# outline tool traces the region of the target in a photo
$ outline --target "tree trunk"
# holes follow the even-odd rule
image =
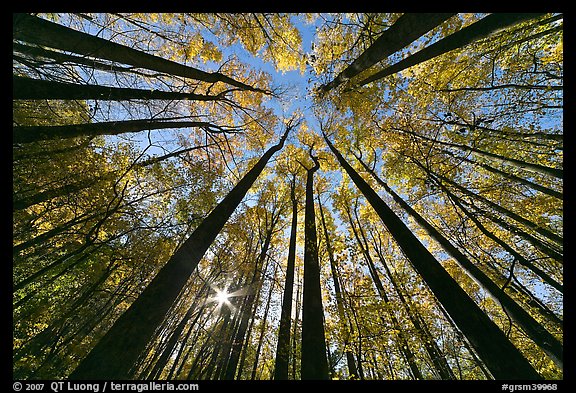
[[[533,273],[542,279],[542,281],[546,283],[562,293],[563,293],[563,285],[559,283],[548,274],[525,258],[508,244],[487,229],[478,219],[474,214],[464,207],[462,200],[453,194],[440,183],[441,187],[448,196],[460,209],[478,228],[484,235],[492,240],[503,248],[507,252],[511,255],[522,265],[529,269]]]
[[[282,304],[281,315],[279,325],[274,371],[274,380],[288,380],[288,374],[290,354],[290,342],[291,320],[293,298],[294,276],[296,252],[297,219],[298,217],[298,203],[295,193],[295,176],[294,174],[291,184],[290,192],[292,205],[292,218],[287,261],[286,276]]]
[[[534,190],[536,190],[548,195],[558,199],[563,200],[563,193],[549,188],[535,183],[531,181],[493,167],[487,164],[480,162],[472,160],[466,157],[462,157],[458,156],[453,153],[443,149],[440,149],[440,151],[453,157],[459,160],[461,160],[480,167],[488,171],[499,175],[510,180],[514,181],[527,186]]]
[[[494,153],[488,152],[472,147],[455,143],[441,141],[432,139],[414,132],[397,128],[393,129],[397,131],[415,136],[420,139],[428,141],[434,144],[438,144],[455,148],[463,151],[470,152],[474,154],[496,160],[515,167],[529,171],[542,174],[548,176],[552,176],[561,179],[563,178],[563,170],[532,163],[528,163],[524,161],[517,159],[505,157]]]
[[[297,363],[298,357],[296,356],[297,350],[297,345],[300,341],[299,332],[299,319],[301,311],[301,293],[302,285],[300,279],[297,284],[296,300],[295,309],[295,316],[293,325],[292,342],[292,354],[291,358],[292,360],[292,379],[295,380],[299,379]],[[298,269],[295,276],[298,277],[300,268]],[[301,328],[300,331],[301,334]]]
[[[275,266],[272,278],[270,282],[270,286],[265,308],[261,324],[259,338],[252,370],[250,379],[255,381],[257,371],[260,354],[264,339],[264,336],[266,331],[268,314],[272,295],[276,278],[277,269],[278,265]]]
[[[511,343],[500,329],[479,307],[458,284],[401,220],[355,170],[349,165],[324,134],[324,138],[341,165],[375,210],[410,261],[412,265],[444,307],[456,324],[469,340],[494,377],[498,379],[542,379],[539,375],[516,347]]]
[[[183,100],[210,101],[225,100],[225,92],[215,95],[207,95],[191,93],[141,89],[103,86],[97,85],[82,84],[36,79],[13,75],[13,100],[40,100],[49,99],[72,100],[96,100],[119,101],[135,99],[148,100]]]
[[[416,53],[407,57],[359,82],[355,87],[363,86],[368,83],[388,76],[456,49],[462,48],[467,45],[496,33],[501,30],[519,23],[542,16],[545,13],[494,13],[428,46]]]
[[[329,258],[331,271],[335,290],[335,294],[340,325],[344,332],[345,347],[348,347],[351,334],[345,313],[342,293],[341,292],[338,272],[334,255],[331,245],[328,231],[320,198],[318,194],[318,203],[322,226],[326,243],[326,247]],[[353,353],[350,349],[345,349],[348,369],[350,379],[355,379],[359,378]]]
[[[249,293],[246,297],[238,329],[234,337],[231,351],[225,374],[223,379],[228,380],[233,380],[238,369],[238,376],[241,372],[243,367],[238,367],[241,353],[243,349],[250,320],[254,318],[254,306],[262,286],[262,277],[267,267],[266,261],[268,252],[275,226],[277,221],[274,218],[271,224],[267,231],[261,251],[256,261],[254,273],[250,284],[251,288]]]
[[[301,369],[301,379],[306,380],[329,380],[329,370],[326,352],[326,345],[323,319],[324,315],[322,300],[320,270],[318,258],[317,240],[314,208],[313,177],[314,173],[320,166],[316,157],[310,155],[314,161],[315,165],[307,170],[305,214],[305,238],[304,261],[304,276],[302,328]]]
[[[460,191],[462,194],[481,202],[486,205],[505,216],[522,224],[541,235],[561,246],[563,245],[563,238],[547,229],[540,226],[514,212],[489,200],[482,196],[473,192],[444,176],[436,174],[436,177]]]
[[[563,351],[562,344],[537,321],[497,285],[478,267],[471,261],[445,237],[397,194],[359,158],[355,157],[379,184],[383,186],[392,197],[419,225],[425,229],[429,236],[438,242],[446,252],[456,260],[461,268],[465,270],[469,276],[483,288],[496,300],[497,300],[506,312],[535,343],[546,352],[549,357],[561,368],[563,367]]]
[[[388,57],[411,43],[454,15],[454,13],[405,13],[397,19],[395,23],[384,31],[377,39],[332,81],[320,87],[321,92],[325,93],[331,90]]]
[[[346,212],[352,229],[358,245],[368,266],[369,272],[378,294],[384,300],[385,304],[389,306],[390,301],[370,254],[366,238],[355,210],[356,206],[354,212],[358,225],[358,231],[355,226],[353,219],[348,209]],[[400,353],[402,353],[407,362],[413,378],[417,380],[424,380],[424,377],[416,361],[415,356],[411,349],[404,332],[405,330],[398,320],[393,310],[388,306],[389,315],[393,328],[397,333],[397,337],[398,341],[397,346]],[[365,243],[362,242],[360,235],[361,235]]]
[[[431,334],[422,318],[416,311],[411,308],[391,272],[385,259],[381,249],[374,244],[374,248],[399,299],[407,315],[417,331],[421,341],[429,356],[439,377],[444,380],[453,380],[455,377],[444,355],[438,346],[434,338]],[[376,239],[373,238],[375,243]]]
[[[241,130],[222,127],[208,122],[200,121],[171,121],[159,119],[138,119],[136,120],[130,120],[77,124],[44,126],[13,126],[12,143],[30,143],[44,140],[48,140],[72,138],[85,136],[116,135],[143,131],[148,130],[172,129],[189,128],[200,128],[210,133],[237,133]]]
[[[69,379],[125,379],[130,377],[129,368],[136,360],[164,318],[199,262],[231,215],[242,200],[273,154],[282,148],[292,126],[289,125],[279,143],[271,147],[219,204],[202,222],[178,250],[173,255],[147,287],[71,374]]]
[[[159,57],[101,38],[72,29],[31,15],[14,13],[13,18],[13,39],[14,39],[88,56],[95,57],[129,65],[165,73],[170,75],[179,76],[211,83],[222,82],[244,90],[266,92],[245,84],[217,72],[211,73],[203,71]]]

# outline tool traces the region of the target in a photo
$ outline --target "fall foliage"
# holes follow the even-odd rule
[[[266,380],[311,379],[412,380],[563,379],[563,15],[559,13],[508,14],[458,13],[37,13],[13,15],[13,379]]]

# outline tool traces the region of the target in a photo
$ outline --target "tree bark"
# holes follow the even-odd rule
[[[156,276],[129,308],[114,324],[106,334],[71,374],[69,379],[126,379],[130,377],[129,370],[164,318],[199,262],[229,218],[260,174],[273,154],[282,148],[292,127],[290,123],[278,144],[272,146],[208,216],[203,221],[163,267]]]
[[[301,379],[306,380],[329,380],[329,370],[326,352],[326,345],[324,327],[324,315],[320,279],[320,269],[318,257],[317,241],[314,206],[313,181],[314,172],[320,168],[318,160],[310,151],[310,155],[314,161],[315,165],[307,170],[305,214],[305,238],[304,261],[304,280],[302,316]]]
[[[371,82],[388,76],[456,49],[461,48],[471,43],[491,35],[503,29],[528,20],[534,19],[545,14],[543,13],[494,13],[430,45],[416,53],[407,57],[392,65],[387,67],[357,83],[355,87],[359,87],[367,84]]]
[[[264,90],[258,89],[235,80],[218,72],[210,73],[156,56],[88,34],[30,15],[14,13],[13,18],[13,39],[14,39],[88,56],[99,58],[165,73],[170,75],[179,76],[211,83],[222,82],[244,90],[264,92]]]
[[[511,343],[500,329],[479,307],[458,284],[427,249],[422,244],[410,230],[369,185],[347,162],[324,134],[324,138],[339,162],[378,214],[409,260],[414,268],[445,308],[458,327],[466,336],[494,377],[498,379],[542,379],[532,366],[523,356],[519,350]]]
[[[343,330],[344,336],[345,346],[348,347],[351,334],[345,313],[343,297],[341,291],[338,271],[337,270],[336,262],[330,240],[323,209],[322,204],[320,199],[320,195],[317,196],[322,228],[323,228],[326,245],[326,249],[329,257],[331,272],[334,285],[336,302],[340,325]],[[359,376],[353,353],[350,349],[345,349],[348,369],[350,379],[357,379]]]
[[[85,136],[117,135],[125,133],[130,133],[148,130],[191,128],[200,128],[210,133],[234,133],[241,132],[241,130],[219,126],[208,122],[200,121],[167,121],[160,119],[139,119],[137,120],[131,120],[91,123],[63,125],[43,126],[14,126],[12,137],[13,143],[29,143],[46,140],[63,139]]]
[[[356,211],[357,206],[355,206],[354,211],[358,225],[358,231],[355,226],[353,219],[348,209],[346,212],[352,229],[358,245],[368,266],[369,272],[378,294],[382,299],[386,305],[389,305],[390,301],[371,256],[369,250],[365,235],[361,227]],[[388,313],[394,329],[397,333],[398,342],[396,343],[399,351],[403,355],[407,362],[412,375],[415,380],[424,380],[424,377],[416,361],[415,356],[408,342],[403,328],[392,309],[388,307]]]
[[[563,178],[563,170],[561,169],[553,168],[538,164],[530,163],[517,159],[505,157],[494,153],[488,152],[472,147],[464,145],[436,140],[429,138],[414,132],[397,128],[393,129],[397,131],[415,136],[420,139],[445,146],[452,147],[463,151],[470,152],[474,154],[496,160],[515,167],[529,171],[542,174],[548,176],[552,176],[561,179]]]
[[[387,29],[362,53],[332,81],[320,87],[320,92],[325,93],[333,89],[384,59],[408,45],[454,15],[456,13],[405,13],[397,19],[395,23]]]
[[[286,275],[279,326],[274,371],[274,380],[288,380],[288,375],[290,352],[290,342],[291,320],[293,297],[294,277],[296,250],[297,220],[298,216],[298,201],[295,194],[295,174],[291,183],[290,193],[292,205],[292,217],[287,262]]]
[[[148,100],[183,100],[210,101],[225,100],[225,91],[216,95],[207,95],[191,93],[116,87],[109,87],[105,86],[51,81],[31,78],[13,75],[13,99],[18,100],[37,100],[50,99],[73,100],[96,100],[119,101],[135,99]]]
[[[473,263],[432,225],[397,194],[373,171],[359,158],[357,159],[367,171],[392,197],[420,226],[424,228],[429,235],[441,245],[444,250],[458,262],[459,266],[467,272],[469,276],[483,288],[496,300],[497,300],[506,312],[535,343],[546,352],[549,357],[561,368],[563,367],[563,351],[562,344],[526,311],[511,298],[478,267]]]

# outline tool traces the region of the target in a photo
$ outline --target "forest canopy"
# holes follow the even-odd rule
[[[415,380],[563,379],[563,14],[553,13],[52,13],[13,14],[13,379],[268,380],[308,379]]]

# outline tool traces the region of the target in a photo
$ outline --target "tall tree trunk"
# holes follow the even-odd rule
[[[357,230],[353,219],[348,208],[346,211],[352,229],[358,245],[368,266],[369,272],[377,292],[387,306],[390,301],[371,256],[363,229],[356,213],[357,204],[353,210],[358,224]],[[397,346],[399,351],[405,358],[414,379],[419,380],[423,380],[424,378],[409,344],[403,330],[405,330],[398,320],[393,310],[388,306],[390,319],[394,330],[398,332],[397,337],[398,341]]]
[[[67,100],[94,100],[119,101],[135,99],[148,100],[181,100],[210,101],[225,100],[226,91],[216,95],[207,95],[192,93],[128,88],[83,84],[36,79],[20,76],[13,75],[13,99],[34,100],[54,99]]]
[[[300,341],[299,332],[301,333],[301,329],[299,330],[299,321],[301,309],[301,293],[302,285],[300,279],[297,284],[296,300],[295,309],[295,316],[293,325],[292,342],[292,354],[291,358],[292,368],[292,379],[295,380],[299,379],[298,376],[298,372],[299,368],[297,366],[298,356],[296,356],[297,352],[297,345]],[[299,268],[296,271],[295,277],[299,276]]]
[[[13,18],[13,39],[45,46],[86,56],[95,57],[164,73],[171,75],[184,77],[211,83],[222,82],[244,90],[264,92],[264,90],[258,89],[235,80],[218,72],[210,73],[156,56],[101,38],[72,29],[31,15],[14,13]]]
[[[13,126],[13,130],[12,139],[13,143],[29,143],[46,140],[64,139],[87,136],[116,135],[127,133],[131,133],[148,130],[191,128],[200,128],[210,133],[237,133],[242,131],[238,129],[223,127],[209,122],[201,121],[177,121],[166,119],[138,119],[134,120],[130,120],[88,123],[77,124],[41,126]]]
[[[394,64],[389,66],[357,83],[356,87],[362,86],[368,83],[396,73],[413,66],[456,49],[462,48],[471,43],[491,35],[503,29],[528,20],[542,16],[545,13],[494,13],[428,46],[416,53],[405,58]]]
[[[323,228],[326,245],[326,249],[329,257],[331,272],[334,285],[337,308],[341,329],[343,329],[345,345],[347,347],[349,346],[349,342],[351,334],[345,313],[342,293],[341,293],[339,277],[337,269],[336,262],[331,244],[322,205],[319,193],[317,197],[322,227]],[[349,375],[349,379],[356,379],[359,377],[353,353],[348,347],[345,351]]]
[[[508,179],[527,186],[534,190],[536,190],[553,197],[562,200],[563,198],[563,193],[549,188],[535,183],[531,181],[507,172],[501,170],[493,167],[487,164],[470,159],[466,157],[458,156],[453,153],[443,149],[440,149],[440,151],[453,157],[459,160],[461,160],[480,167],[492,173],[494,173]]]
[[[424,136],[412,131],[398,128],[393,128],[394,130],[414,136],[418,138],[432,143],[455,148],[463,151],[470,152],[474,154],[504,163],[518,168],[548,176],[552,176],[561,179],[563,178],[563,170],[533,163],[528,163],[519,159],[511,158],[489,152],[465,145],[437,140]]]
[[[288,374],[290,354],[290,342],[291,320],[293,298],[294,276],[296,252],[297,218],[298,220],[298,202],[295,192],[295,175],[293,175],[290,188],[290,193],[292,205],[292,218],[288,252],[286,273],[278,335],[278,339],[275,358],[274,375],[274,380],[288,380]]]
[[[416,310],[413,310],[404,296],[389,268],[386,260],[382,252],[381,247],[376,245],[376,240],[373,235],[374,248],[399,299],[407,315],[417,331],[422,343],[430,358],[440,378],[444,380],[453,380],[455,377],[444,355],[438,346],[425,323]]]
[[[394,24],[382,32],[379,37],[332,81],[320,87],[321,92],[325,93],[333,89],[384,59],[408,45],[454,15],[454,13],[405,13],[396,20]]]
[[[258,367],[259,360],[260,354],[264,339],[264,336],[266,331],[268,314],[272,295],[276,278],[277,269],[278,265],[275,266],[272,278],[270,282],[270,286],[262,321],[260,328],[258,343],[250,379],[255,381]]]
[[[397,194],[372,170],[359,158],[359,157],[355,157],[372,176],[392,197],[420,226],[424,228],[429,235],[440,244],[445,251],[456,260],[460,267],[464,269],[470,277],[489,293],[494,299],[498,301],[506,312],[535,343],[546,352],[549,357],[561,368],[563,367],[563,351],[562,344],[525,310],[509,296],[491,279],[478,267],[471,261],[432,225]]]
[[[542,379],[539,375],[516,347],[511,343],[500,329],[479,307],[458,284],[435,258],[422,244],[410,230],[369,185],[347,162],[324,134],[325,140],[341,165],[378,214],[389,231],[410,261],[412,265],[444,307],[456,324],[469,340],[494,377],[498,379]]]
[[[314,205],[313,180],[314,173],[320,166],[317,158],[313,156],[310,149],[310,154],[315,164],[312,168],[307,169],[305,215],[304,277],[302,327],[301,370],[301,379],[306,380],[329,380],[329,370],[326,352],[326,345],[324,327],[324,314],[322,300],[320,270],[318,255]]]
[[[207,217],[203,221],[163,267],[156,276],[130,307],[114,324],[106,334],[71,374],[69,379],[125,379],[130,377],[129,370],[153,335],[155,330],[159,326],[199,262],[229,218],[260,174],[273,154],[282,148],[293,125],[289,124],[279,143],[271,147]]]
[[[537,276],[539,277],[546,283],[560,292],[563,293],[563,285],[558,282],[548,274],[523,256],[508,244],[486,228],[474,214],[465,207],[462,200],[448,190],[440,183],[441,187],[446,194],[455,204],[477,227],[484,235],[499,245],[507,252],[514,257],[516,261],[528,269]]]
[[[268,252],[275,226],[277,222],[278,215],[272,221],[269,228],[266,229],[266,234],[260,254],[255,264],[255,268],[250,287],[250,291],[245,300],[239,326],[233,340],[230,356],[223,379],[228,380],[233,380],[237,372],[239,376],[243,368],[241,364],[239,368],[240,357],[242,350],[247,351],[243,344],[246,340],[248,327],[251,319],[254,320],[254,308],[262,286],[262,277],[267,268],[266,261],[268,257]],[[248,333],[248,339],[251,337]]]
[[[480,195],[471,191],[455,182],[442,175],[436,174],[436,177],[458,190],[463,194],[478,201],[479,201],[505,216],[522,224],[541,235],[561,246],[563,245],[563,238],[549,230],[540,226],[512,211],[496,203],[495,203]]]

